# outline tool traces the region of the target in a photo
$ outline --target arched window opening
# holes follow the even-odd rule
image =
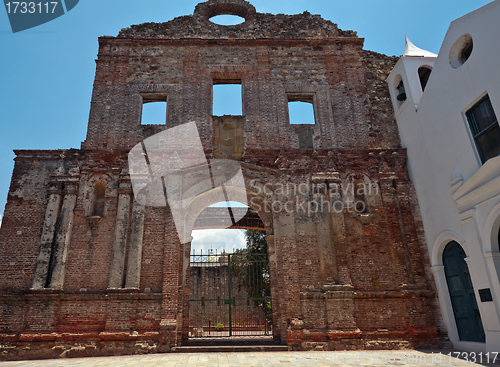
[[[406,94],[403,80],[401,75],[397,75],[394,80],[393,89],[393,93],[395,97],[395,104],[397,109],[399,109],[402,105],[406,99]]]
[[[92,215],[97,216],[104,217],[105,199],[105,197],[106,185],[104,181],[97,181],[94,187],[94,202]]]
[[[404,85],[403,80],[401,80],[398,85],[397,88],[397,100],[401,102],[405,101],[407,99]]]
[[[423,66],[418,69],[418,73],[422,89],[422,91],[424,91],[427,84],[429,78],[431,74],[432,69],[426,66]]]

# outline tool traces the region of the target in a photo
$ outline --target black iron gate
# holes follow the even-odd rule
[[[191,255],[190,268],[189,337],[195,338],[271,336],[271,304],[268,254],[250,253],[244,250],[231,254],[223,253],[219,254],[215,253],[195,255]]]

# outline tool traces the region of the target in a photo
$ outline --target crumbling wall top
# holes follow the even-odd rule
[[[175,18],[170,21],[162,23],[145,23],[122,29],[119,33],[118,38],[141,39],[180,39],[189,38],[212,39],[313,39],[344,37],[356,37],[356,32],[340,30],[336,24],[319,16],[306,12],[294,15],[258,13],[250,3],[244,0],[211,0],[197,4],[194,14]],[[237,15],[245,19],[243,23],[232,26],[219,25],[209,21],[211,17],[223,14]]]

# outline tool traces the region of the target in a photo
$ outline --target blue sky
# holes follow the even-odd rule
[[[175,1],[169,0],[81,0],[75,8],[66,14],[50,22],[29,30],[13,34],[9,25],[6,10],[0,9],[0,130],[0,215],[3,211],[13,168],[14,149],[59,149],[79,148],[81,143],[85,139],[98,45],[97,38],[103,35],[116,36],[121,29],[130,25],[146,22],[163,22],[182,15],[192,14],[198,1],[192,0]],[[258,12],[294,14],[306,11],[319,15],[338,24],[341,29],[358,31],[358,36],[365,38],[365,48],[389,55],[401,55],[404,50],[404,35],[408,35],[416,46],[437,53],[451,21],[490,2],[489,0],[350,0],[252,0]]]

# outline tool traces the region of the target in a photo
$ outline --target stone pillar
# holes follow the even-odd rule
[[[182,250],[183,246],[179,240],[179,236],[175,230],[175,223],[170,206],[164,207],[165,231],[163,257],[163,277],[162,304],[160,328],[160,342],[169,346],[177,344],[180,338],[177,333],[182,327],[183,317],[183,295],[185,290],[183,287],[183,270],[185,254]]]
[[[111,266],[109,284],[108,289],[115,289],[123,287],[125,258],[126,254],[126,248],[128,236],[128,230],[130,209],[131,193],[130,182],[126,182],[122,181],[118,190],[119,197],[118,197],[117,220],[116,218],[115,236],[113,250],[113,258]]]
[[[52,247],[54,240],[56,226],[60,211],[62,192],[60,183],[52,182],[48,190],[50,195],[46,210],[44,223],[42,233],[39,255],[37,261],[34,277],[32,285],[32,289],[41,289],[46,288],[52,251]]]
[[[336,267],[334,277],[334,279],[337,284],[349,285],[352,283],[349,262],[347,254],[347,247],[345,241],[345,230],[344,205],[342,200],[343,196],[342,187],[340,178],[337,173],[328,182],[329,199],[332,204],[331,212],[329,217],[331,221],[330,232],[331,230],[332,246],[334,247],[335,255],[335,263]]]
[[[325,304],[326,308],[327,324],[329,330],[351,330],[357,327],[355,314],[354,293],[350,286],[342,285],[327,285],[323,287],[324,296],[326,300]]]
[[[144,213],[145,207],[139,203],[144,202],[144,200],[134,200],[133,204],[131,224],[131,231],[129,244],[128,261],[126,280],[125,284],[125,288],[134,288],[138,289],[140,285],[141,266],[143,241],[144,225]]]
[[[280,317],[279,326],[282,342],[287,342],[288,338],[287,330],[288,326],[287,323],[294,319],[302,319],[302,313],[300,307],[300,295],[299,282],[300,274],[298,266],[298,252],[295,234],[296,233],[295,224],[295,213],[286,213],[282,212],[273,214],[273,225],[279,265],[279,270],[280,276],[278,280],[279,284]]]
[[[407,233],[403,216],[403,212],[401,206],[401,200],[397,180],[394,180],[394,184],[395,186],[393,191],[394,195],[394,203],[396,207],[397,211],[398,220],[400,231],[401,240],[403,248],[408,275],[409,283],[416,284],[414,272],[414,267],[412,263],[408,242],[406,233]]]
[[[265,238],[268,244],[269,266],[270,271],[271,293],[271,300],[273,320],[273,338],[278,339],[280,338],[280,334],[279,327],[282,314],[279,303],[278,286],[278,282],[277,275],[278,277],[277,264],[277,256],[276,252],[274,239],[274,235],[267,235]]]
[[[343,342],[348,341],[352,344],[358,344],[355,340],[361,338],[361,332],[357,325],[356,316],[356,308],[354,300],[354,292],[351,286],[347,285],[327,285],[323,287],[325,301],[327,326],[328,330],[328,339],[334,343],[339,341]]]
[[[400,224],[404,247],[407,258],[410,265],[410,275],[413,283],[425,286],[426,282],[424,275],[425,272],[424,265],[421,253],[421,247],[418,238],[416,223],[412,211],[410,199],[410,183],[405,177],[401,177],[395,181],[396,185],[395,199],[399,214]]]
[[[396,189],[393,184],[394,176],[380,177],[381,194],[383,203],[386,210],[389,227],[390,240],[393,244],[392,249],[392,259],[388,258],[388,261],[393,260],[393,267],[399,270],[394,274],[395,278],[394,281],[400,284],[414,284],[413,271],[411,265],[411,260],[409,256],[406,240],[406,236],[404,232],[404,224],[402,220]]]
[[[313,189],[313,201],[320,207],[315,214],[316,233],[319,259],[319,271],[322,283],[338,283],[338,271],[336,261],[336,257],[335,244],[333,240],[332,222],[330,217],[331,215],[329,205],[330,199],[329,197],[328,182],[321,178],[313,176],[312,191]]]
[[[184,341],[188,339],[189,325],[189,310],[190,288],[191,284],[190,277],[190,260],[191,242],[194,238],[190,236],[185,238],[187,242],[180,247],[183,249],[181,262],[182,268],[181,272],[182,276],[182,293],[179,297],[180,304],[182,308],[181,319],[177,319],[177,334],[178,332],[177,338],[178,342]]]
[[[317,220],[317,231],[320,260],[320,272],[323,283],[338,284],[351,284],[350,274],[345,247],[345,227],[342,197],[341,181],[338,172],[333,172],[325,174],[317,174],[313,176],[313,184],[317,185],[315,191],[320,190],[319,194],[324,196],[322,201],[315,199],[322,204],[319,211],[323,216]]]
[[[77,184],[72,182],[65,184],[64,197],[61,213],[60,225],[57,233],[53,257],[53,266],[49,288],[62,290],[64,282],[69,245],[73,226],[74,210],[77,198]]]

